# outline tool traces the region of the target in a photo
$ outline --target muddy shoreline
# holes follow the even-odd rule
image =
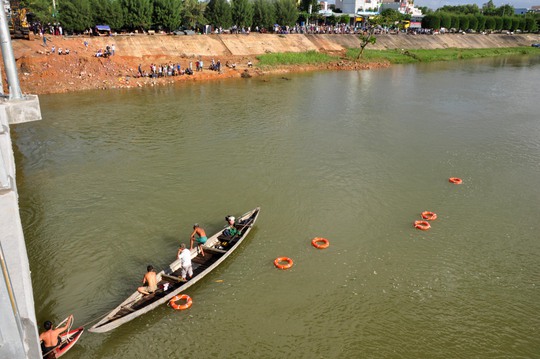
[[[247,35],[215,35],[183,36],[155,35],[121,36],[89,38],[48,36],[46,47],[42,38],[36,37],[31,40],[14,40],[12,43],[19,73],[20,83],[23,93],[34,94],[64,93],[74,91],[154,86],[185,82],[218,80],[234,78],[253,77],[311,71],[365,70],[391,66],[386,62],[361,63],[348,60],[344,56],[347,47],[359,47],[358,37],[354,35],[291,35],[252,34]],[[418,35],[393,35],[379,36],[374,49],[450,48],[475,48],[529,46],[533,42],[540,42],[540,35],[469,35],[465,36],[456,34],[440,36]],[[296,65],[261,70],[257,65],[256,55],[272,52],[301,52],[310,50],[328,53],[339,57],[337,61],[319,66],[311,65],[302,66]],[[188,75],[157,78],[139,77],[138,72],[139,65],[148,73],[151,64],[180,64],[183,69],[202,58],[205,67],[204,71]],[[96,51],[115,44],[115,55],[107,58],[95,57]],[[207,69],[213,59],[222,61],[222,69],[220,73]],[[58,55],[58,48],[71,50],[69,55]],[[237,64],[235,68],[224,66],[228,62]],[[248,67],[248,61],[253,63],[254,67]],[[51,53],[54,45],[56,53]]]

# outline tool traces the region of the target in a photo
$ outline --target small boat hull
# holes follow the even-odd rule
[[[60,345],[54,349],[55,357],[59,358],[72,348],[77,342],[83,333],[85,328],[80,327],[79,328],[72,330],[60,335],[61,341]],[[46,352],[42,354],[47,354]],[[43,357],[46,358],[46,356]]]

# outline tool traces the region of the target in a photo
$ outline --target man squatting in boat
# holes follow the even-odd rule
[[[142,286],[137,289],[138,291],[144,295],[148,295],[152,293],[157,290],[157,281],[156,274],[152,265],[148,265],[147,268],[147,272],[144,276],[142,281],[143,285],[146,284],[146,286]]]
[[[43,353],[45,358],[55,358],[54,349],[61,344],[60,334],[67,330],[70,326],[73,319],[73,315],[70,315],[67,321],[65,326],[53,330],[52,322],[48,320],[44,322],[44,327],[46,331],[40,334],[39,338],[41,342],[42,355]]]

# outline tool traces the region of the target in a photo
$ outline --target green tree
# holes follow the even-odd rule
[[[428,29],[439,30],[441,26],[441,18],[439,14],[435,13],[433,14],[427,15],[423,17],[422,22],[422,27]]]
[[[124,24],[123,13],[121,5],[120,0],[91,0],[91,4],[93,21],[93,25],[100,24],[104,24],[109,25],[112,29],[119,30],[123,28]]]
[[[21,2],[21,6],[28,9],[28,12],[31,12],[37,20],[38,20],[42,23],[46,23],[53,22],[54,18],[53,17],[53,13],[52,2],[48,0],[25,0]]]
[[[202,24],[206,25],[208,20],[204,17],[205,7],[205,3],[202,3],[197,0],[184,0],[183,8],[181,14],[181,24],[189,28],[195,28],[197,24],[203,25]]]
[[[92,20],[90,2],[87,0],[67,0],[60,2],[58,9],[59,14],[58,19],[62,25],[66,33],[70,31],[77,32],[82,32],[92,26]]]
[[[401,20],[401,14],[393,9],[388,9],[383,11],[380,15],[368,21],[367,28],[366,32],[359,35],[360,43],[360,50],[358,54],[357,59],[361,58],[366,47],[370,44],[376,44],[377,39],[374,33],[377,28],[381,26],[387,26],[395,24],[395,22]],[[436,17],[440,25],[440,19],[437,15],[433,14],[431,15],[427,15],[423,18],[422,23],[424,26],[424,19],[432,17]]]
[[[512,19],[512,24],[511,31],[522,30],[523,32],[525,25],[525,18],[522,16],[513,16]]]
[[[253,22],[253,3],[247,0],[232,0],[232,15],[233,23],[240,27],[250,27]]]
[[[338,23],[338,19],[333,13],[331,16],[327,17],[326,22],[330,24],[331,25],[336,25]]]
[[[452,15],[451,18],[451,28],[454,29],[459,30],[460,28],[460,17],[456,15]]]
[[[433,13],[433,10],[425,6],[421,6],[423,7],[418,7],[418,8],[424,16],[425,15]]]
[[[494,4],[493,0],[489,0],[488,2],[483,5],[482,10],[483,14],[487,16],[491,16],[496,15],[496,7]]]
[[[232,10],[230,5],[227,0],[210,0],[207,5],[204,14],[206,18],[210,23],[216,27],[221,27],[227,29],[232,26]]]
[[[506,16],[511,16],[515,14],[515,10],[513,6],[506,4],[496,9],[496,15],[503,17]]]
[[[501,29],[506,30],[511,30],[512,26],[512,18],[508,16],[504,16],[503,18],[502,16],[502,25]]]
[[[477,31],[479,31],[480,32],[485,30],[486,28],[486,17],[482,15],[478,14],[476,16],[478,25],[477,26]]]
[[[320,10],[320,6],[318,1],[316,0],[300,0],[299,9],[299,11],[309,12],[311,5],[311,13],[316,13]]]
[[[460,15],[459,18],[459,29],[463,31],[467,31],[469,28],[469,19],[467,15]]]
[[[441,28],[451,29],[451,15],[448,13],[440,13],[440,24]]]
[[[402,18],[401,12],[400,14],[399,11],[392,9],[386,9],[382,11],[380,15],[377,19],[377,24],[382,26],[391,27],[397,24],[399,24],[399,22]]]
[[[125,26],[130,29],[133,30],[137,29],[142,30],[147,29],[151,26],[152,22],[152,11],[153,9],[151,0],[121,0],[122,10],[123,8]]]
[[[496,27],[495,18],[492,16],[487,16],[485,19],[485,30],[494,31],[495,31]]]
[[[538,27],[537,23],[535,19],[535,18],[527,16],[525,19],[525,27],[524,31],[526,31],[530,33],[536,31],[537,31]]]
[[[478,31],[478,25],[479,25],[477,17],[473,14],[468,14],[470,15],[467,15],[469,25],[469,29],[473,31]]]
[[[502,17],[498,16],[494,16],[495,24],[495,30],[497,31],[501,31],[502,29],[503,21]]]
[[[177,29],[181,23],[181,17],[182,5],[181,0],[154,0],[153,5],[153,25],[162,28],[168,31],[171,31]]]
[[[282,26],[294,26],[298,18],[298,11],[296,7],[296,3],[295,0],[276,0],[274,4],[275,6],[276,22]]]
[[[262,28],[267,29],[271,29],[273,25],[276,21],[275,8],[272,3],[268,0],[254,0],[254,8],[253,25],[258,27],[262,29]]]
[[[351,20],[350,16],[348,15],[341,15],[339,18],[338,23],[345,24],[349,24]]]
[[[442,7],[437,10],[437,12],[445,12],[457,14],[476,14],[480,13],[480,11],[479,7],[475,4],[472,4],[468,5],[459,5],[455,6],[447,5]]]

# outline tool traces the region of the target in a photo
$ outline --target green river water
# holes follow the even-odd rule
[[[211,234],[223,228],[226,214],[238,215],[261,205],[258,223],[240,249],[222,265],[188,291],[194,306],[180,313],[163,306],[106,334],[86,333],[65,358],[533,358],[540,356],[540,108],[538,96],[540,57],[520,57],[392,67],[384,70],[316,73],[164,87],[40,96],[43,121],[13,126],[21,211],[31,269],[38,323],[50,318],[57,322],[73,312],[78,326],[96,320],[121,302],[139,285],[148,263],[160,269],[172,262],[180,242],[188,243],[192,225],[197,221]],[[427,232],[413,228],[413,223],[426,209],[439,215]],[[294,266],[286,271],[275,269],[273,259],[282,256],[293,258]],[[311,246],[312,237],[327,237],[331,247],[320,251]],[[448,177],[462,177],[463,185],[449,184]]]

